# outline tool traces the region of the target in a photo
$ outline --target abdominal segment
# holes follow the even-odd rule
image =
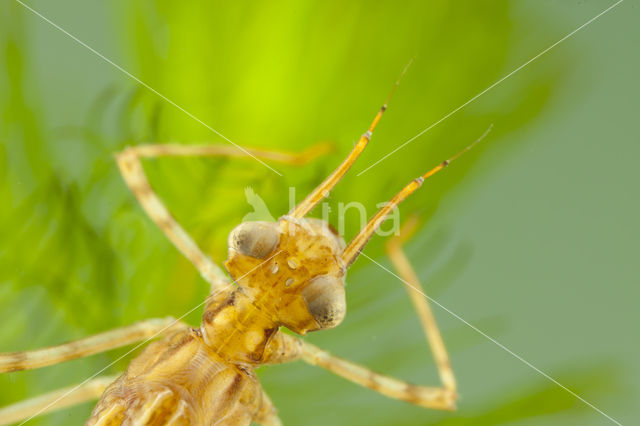
[[[248,425],[262,406],[262,389],[252,369],[247,369],[225,362],[209,349],[192,329],[179,332],[167,339],[151,344],[130,365],[126,372],[107,389],[93,411],[87,425],[95,426],[130,425]]]

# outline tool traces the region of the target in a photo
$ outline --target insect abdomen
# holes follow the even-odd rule
[[[260,406],[262,393],[260,386],[252,370],[245,371],[224,362],[204,344],[191,329],[178,333],[170,338],[152,344],[135,359],[124,374],[106,390],[87,423],[92,426],[117,425],[209,425],[213,424],[248,425]]]

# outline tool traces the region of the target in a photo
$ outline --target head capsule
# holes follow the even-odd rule
[[[245,222],[233,229],[228,238],[229,257],[225,265],[232,278],[241,286],[254,291],[256,305],[276,318],[276,322],[300,334],[310,331],[335,327],[343,320],[346,313],[344,282],[346,268],[341,256],[345,246],[344,240],[331,230],[327,223],[318,219],[291,220],[282,217],[278,222]]]

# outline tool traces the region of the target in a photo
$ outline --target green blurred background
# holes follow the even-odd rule
[[[351,173],[333,193],[329,203],[360,201],[370,209],[391,196],[400,186],[471,142],[493,122],[495,128],[483,144],[429,182],[401,208],[403,217],[418,212],[423,227],[406,249],[428,291],[436,300],[625,425],[640,418],[638,243],[640,239],[637,162],[640,157],[640,133],[636,122],[640,111],[639,4],[627,0],[364,174]],[[152,184],[196,240],[220,263],[225,257],[226,234],[251,209],[244,199],[244,188],[251,185],[277,216],[287,211],[289,186],[295,186],[300,198],[336,165],[366,128],[406,62],[415,59],[369,147],[353,169],[358,173],[608,7],[613,1],[510,1],[304,2],[36,1],[29,5],[240,145],[300,151],[322,139],[335,142],[335,152],[301,169],[272,163],[283,178],[253,160],[171,159],[144,162]],[[150,317],[180,316],[205,298],[207,285],[144,214],[118,175],[112,154],[126,146],[148,142],[227,143],[206,128],[12,0],[2,0],[0,10],[0,351],[30,349],[74,339]],[[614,423],[440,308],[434,307],[460,385],[459,411],[443,414],[391,400],[300,362],[261,369],[260,376],[286,425],[325,425],[610,424]],[[410,381],[437,385],[437,373],[402,283],[363,257],[353,267],[348,278],[349,315],[339,328],[308,336],[309,340],[337,354]],[[0,405],[80,382],[127,351],[123,349],[44,369],[0,375]],[[34,420],[30,424],[79,424],[87,417],[93,403]],[[367,255],[388,266],[380,237],[368,246]],[[357,231],[357,213],[347,214],[347,239]],[[124,359],[108,370],[113,374],[127,367]],[[186,318],[197,325],[200,309]]]

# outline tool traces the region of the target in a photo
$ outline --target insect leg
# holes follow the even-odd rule
[[[128,150],[135,151],[136,155],[141,158],[168,157],[224,157],[245,158],[256,157],[260,159],[276,161],[281,163],[295,165],[303,165],[324,154],[330,152],[333,148],[333,144],[326,142],[320,142],[299,153],[294,153],[286,151],[268,150],[249,148],[242,150],[230,145],[208,145],[196,144],[192,145],[170,144],[148,144],[129,147]]]
[[[154,191],[148,181],[140,160],[142,158],[169,156],[210,156],[247,157],[251,155],[256,157],[296,165],[303,164],[330,150],[330,145],[325,143],[315,145],[301,153],[290,153],[279,151],[270,151],[251,149],[243,151],[234,147],[214,145],[196,145],[154,144],[129,147],[116,155],[117,162],[121,173],[125,181],[148,215],[174,245],[198,270],[206,281],[210,283],[212,291],[218,290],[222,287],[227,285],[228,279],[221,268],[205,255],[192,238],[173,217],[167,208]]]
[[[198,270],[206,281],[210,283],[212,291],[225,286],[228,280],[221,268],[211,261],[209,257],[205,255],[189,235],[177,222],[150,186],[140,161],[140,157],[136,148],[129,147],[116,156],[120,171],[125,181],[148,215],[158,226],[178,249]]]
[[[187,326],[169,317],[161,319],[150,319],[127,326],[111,330],[78,340],[55,346],[29,351],[5,353],[0,353],[0,373],[39,368],[99,353],[154,337],[166,331],[170,331]]]
[[[52,391],[42,395],[22,401],[0,408],[0,426],[15,423],[29,418],[33,416],[51,412],[99,398],[109,384],[115,380],[118,376],[101,376],[93,379],[77,387],[70,387]]]
[[[402,249],[402,245],[415,231],[417,224],[417,216],[412,216],[402,227],[399,235],[394,237],[389,240],[386,247],[389,256],[399,274],[409,285],[405,285],[414,306],[417,312],[435,361],[441,381],[446,390],[456,393],[456,382],[449,358],[435,318],[429,304],[422,286],[414,270]]]
[[[301,358],[306,362],[326,369],[348,380],[368,388],[388,397],[401,400],[427,408],[446,410],[455,410],[456,391],[440,387],[429,387],[412,384],[405,381],[377,373],[363,366],[335,356],[298,338],[301,343],[302,354]]]

